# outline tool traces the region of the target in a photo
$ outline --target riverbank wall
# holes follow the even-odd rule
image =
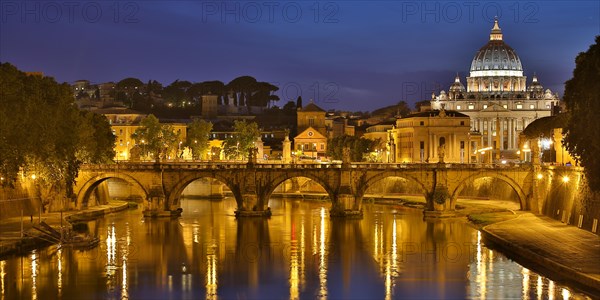
[[[20,253],[46,247],[53,243],[38,236],[25,236],[19,238],[22,226],[24,232],[30,232],[34,223],[27,218],[27,222],[22,222],[20,218],[16,217],[3,220],[0,224],[3,234],[12,236],[12,239],[0,239],[0,257],[2,257],[16,253]],[[85,222],[99,218],[105,215],[125,210],[131,207],[131,203],[120,201],[112,201],[107,204],[80,211],[64,212],[62,215],[67,222],[73,224],[80,222]],[[61,225],[61,213],[49,213],[41,215],[40,219],[55,227]]]
[[[600,258],[600,238],[591,233],[557,221],[548,217],[527,213],[523,213],[516,218],[485,226],[480,229],[486,242],[499,249],[510,258],[529,268],[548,275],[557,280],[574,286],[596,297],[600,297]]]
[[[13,187],[0,187],[0,221],[8,218],[24,216],[37,216],[41,213],[47,213],[65,211],[70,211],[76,209],[74,202],[65,196],[66,192],[62,189],[44,186],[34,179],[26,178],[21,180],[17,180]],[[109,194],[109,187],[106,181],[99,184],[96,188],[90,195],[85,207],[90,207],[98,205],[107,204],[110,199]]]
[[[556,167],[549,167],[538,170],[535,175],[534,190],[531,211],[535,213],[542,214],[565,224],[572,225],[600,236],[600,192],[595,192],[591,190],[585,177],[583,168],[575,167]]]

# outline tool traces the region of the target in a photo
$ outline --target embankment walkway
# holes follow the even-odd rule
[[[600,236],[592,233],[547,217],[525,212],[520,214],[517,218],[489,225],[482,228],[485,238],[500,246],[506,254],[516,256],[516,260],[523,259],[527,262],[532,263],[553,273],[562,280],[576,284],[595,295],[600,296]]]

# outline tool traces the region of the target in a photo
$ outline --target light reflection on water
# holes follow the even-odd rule
[[[233,216],[235,201],[227,199],[221,201],[183,200],[184,216],[174,220],[143,220],[140,210],[126,211],[89,224],[90,233],[99,236],[103,243],[95,249],[85,251],[53,247],[0,262],[0,299],[104,298],[109,299],[198,299],[238,298],[247,299],[287,298],[294,299],[318,298],[327,299],[465,298],[478,299],[520,298],[527,299],[575,299],[587,297],[535,273],[511,261],[499,253],[485,247],[478,232],[459,220],[423,221],[421,211],[392,206],[366,205],[364,220],[331,220],[328,215],[330,204],[326,202],[304,202],[297,200],[271,200],[270,205],[274,215],[270,220],[256,219],[236,220]]]

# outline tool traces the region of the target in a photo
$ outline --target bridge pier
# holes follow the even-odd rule
[[[360,219],[363,217],[363,213],[359,206],[357,201],[357,197],[351,194],[338,194],[334,199],[330,213],[330,217],[341,218],[355,218]]]
[[[242,199],[235,201],[238,202],[238,208],[235,212],[236,218],[245,217],[271,217],[271,212],[269,208],[265,209],[264,201],[259,201],[259,197],[254,193],[246,193],[241,196]]]
[[[427,204],[425,209],[423,212],[425,218],[441,218],[454,217],[457,215],[456,212],[452,206],[453,201],[452,200],[447,187],[443,185],[437,185],[432,192],[428,194],[426,198]]]
[[[171,210],[167,202],[166,197],[161,187],[157,186],[151,188],[149,194],[145,203],[145,208],[143,212],[143,216],[151,218],[168,217],[177,217],[181,216],[182,209]]]
[[[165,197],[149,197],[147,200],[148,204],[143,212],[143,216],[151,218],[170,217],[177,217],[181,216],[182,209],[172,210],[166,209],[160,204],[165,202]]]

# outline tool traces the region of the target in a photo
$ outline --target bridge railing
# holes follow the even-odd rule
[[[175,169],[180,170],[185,169],[189,170],[220,169],[245,169],[249,168],[262,169],[327,169],[334,168],[338,169],[344,166],[338,163],[263,163],[249,164],[245,162],[165,162],[161,163],[147,162],[119,162],[114,164],[88,165],[83,165],[81,169],[88,170],[137,170],[166,169]],[[515,165],[503,164],[457,163],[371,163],[355,162],[349,164],[348,167],[354,169],[382,170],[399,169],[410,169],[414,170],[423,169],[438,169],[442,168],[451,169],[527,169],[532,166],[519,164]]]

